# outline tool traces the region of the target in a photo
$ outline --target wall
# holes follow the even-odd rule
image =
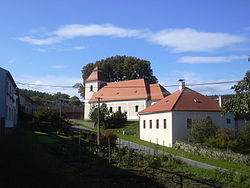
[[[5,117],[6,106],[5,103],[6,97],[5,99],[6,93],[6,75],[5,77],[6,73],[1,69],[0,70],[0,118],[3,117]]]
[[[97,92],[100,86],[100,82],[98,81],[94,81],[90,82],[86,82],[85,85],[85,99],[84,114],[84,119],[89,119],[89,115],[90,107],[91,107],[89,103],[88,102],[91,98],[94,93]],[[91,92],[90,90],[90,86],[93,86],[93,90]]]
[[[15,87],[12,82],[7,76],[6,78],[7,86],[6,101],[5,108],[6,112],[5,119],[5,124],[6,128],[10,128],[14,127],[17,123],[17,115],[18,111],[17,100],[17,96],[15,94]]]
[[[137,113],[142,110],[145,109],[146,104],[146,100],[142,99],[140,100],[134,100],[120,101],[116,101],[104,102],[107,106],[109,111],[110,107],[112,107],[112,111],[113,113],[117,111],[119,106],[121,107],[121,111],[124,112],[126,111],[127,113],[127,119],[130,120],[137,120],[140,118],[137,115]],[[136,112],[135,113],[135,108],[136,104],[138,107],[138,112]],[[94,105],[98,105],[98,103],[93,103],[88,107],[90,107]],[[102,102],[100,102],[100,105],[102,105]],[[88,109],[87,111],[89,112]]]
[[[232,113],[228,113],[223,116],[220,112],[202,112],[182,111],[174,111],[173,114],[173,142],[177,141],[175,140],[185,141],[183,140],[188,140],[188,133],[189,129],[187,127],[187,119],[197,120],[198,119],[203,119],[209,116],[212,118],[214,124],[219,127],[235,128],[235,123],[234,116]],[[229,124],[227,123],[227,119],[231,119],[231,123]],[[239,121],[239,127],[243,126],[242,120],[240,123]]]
[[[161,113],[157,113],[140,115],[140,139],[143,140],[161,145],[172,147],[172,112],[165,112]],[[163,127],[163,119],[166,119],[167,121],[167,127],[165,130]],[[159,129],[156,128],[156,120],[159,119]],[[146,120],[146,127],[144,130],[143,125],[143,120]],[[152,129],[149,128],[149,121],[152,120]]]

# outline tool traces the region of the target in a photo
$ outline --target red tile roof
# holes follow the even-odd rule
[[[171,94],[169,93],[171,92],[169,92],[159,84],[150,84],[149,87],[150,90],[149,95],[150,93],[149,98],[151,100],[159,100]]]
[[[114,101],[127,100],[144,99],[155,100],[159,100],[163,98],[169,94],[169,92],[163,88],[163,87],[158,84],[149,84],[143,79],[136,79],[138,80],[133,80],[114,82],[108,83],[98,91],[94,93],[89,102],[97,102],[97,97],[101,97],[101,101]]]
[[[93,70],[93,71],[90,75],[85,81],[85,82],[96,81],[106,81],[106,80],[103,75],[101,70],[97,67],[96,66]]]
[[[184,89],[176,91],[176,92],[164,98],[158,102],[139,112],[139,114],[150,113],[162,112],[169,111],[220,111],[222,110],[217,101],[201,94],[186,87]]]

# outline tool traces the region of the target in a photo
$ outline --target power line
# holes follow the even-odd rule
[[[49,87],[64,88],[72,88],[77,89],[77,87],[68,85],[55,85],[43,84],[39,84],[23,82],[16,81],[16,83],[20,85],[31,86]],[[192,84],[186,84],[186,86],[193,86],[210,85],[227,84],[232,83],[236,83],[240,81],[236,80],[238,81],[233,80],[235,81],[229,81],[213,82],[198,83]],[[136,85],[132,86],[103,86],[106,88],[145,88],[145,86],[141,86]],[[167,88],[168,87],[178,87],[179,85],[180,84],[176,84],[172,85],[162,85],[162,86]],[[153,87],[159,87],[157,86],[150,86]],[[83,87],[86,88],[91,88],[89,87]],[[95,88],[97,87],[92,87]]]

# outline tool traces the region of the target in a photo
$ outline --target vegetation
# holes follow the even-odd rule
[[[23,89],[19,89],[18,93],[29,97],[35,102],[39,105],[46,106],[58,106],[60,101],[64,104],[71,105],[71,106],[75,105],[78,106],[82,104],[78,97],[76,96],[71,97],[68,95],[64,93],[58,92],[52,95],[44,92],[42,92],[31,90]]]
[[[228,151],[229,148],[232,149],[236,148],[240,143],[239,143],[237,138],[234,136],[235,132],[234,129],[226,128],[220,128],[217,134],[213,136],[208,138],[206,141],[205,145],[216,148],[225,149],[227,149]]]
[[[123,126],[127,121],[127,114],[126,112],[122,112],[118,111],[114,113],[110,113],[108,109],[106,104],[104,102],[100,107],[99,112],[99,116],[98,115],[98,107],[96,106],[92,106],[90,110],[89,118],[97,124],[99,118],[100,124],[101,125],[106,129],[114,128],[123,127]]]
[[[232,98],[225,102],[223,106],[224,112],[233,112],[236,116],[237,119],[243,119],[250,120],[250,71],[247,71],[247,72],[244,78],[231,88],[236,92],[236,95]]]
[[[118,56],[109,57],[93,63],[89,63],[82,67],[82,76],[83,80],[86,80],[92,72],[95,67],[98,66],[103,72],[103,74],[106,79],[106,81],[110,82],[127,80],[138,79],[144,78],[148,83],[156,83],[158,82],[157,78],[153,75],[153,72],[151,68],[151,64],[149,61],[140,59],[135,57],[127,56],[120,56],[116,55]],[[84,94],[84,84],[80,83],[76,83],[74,87],[79,89],[77,90],[84,99],[85,92]]]
[[[157,79],[154,75],[153,77],[153,72],[150,65],[150,62],[145,60],[140,59],[135,57],[127,56],[114,56],[98,61],[94,63],[89,63],[83,67],[82,72],[82,76],[84,80],[86,80],[92,72],[95,67],[97,66],[102,70],[104,75],[108,82],[121,81],[126,80],[139,79],[143,78],[149,82],[150,83],[157,83]]]
[[[216,132],[217,128],[213,123],[211,118],[210,117],[206,117],[208,118],[198,120],[194,120],[191,125],[191,129],[189,133],[190,140],[193,142],[198,143],[203,143],[209,138],[216,135]]]

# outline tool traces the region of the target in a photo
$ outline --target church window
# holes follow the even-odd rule
[[[90,86],[90,91],[93,91],[93,85]]]
[[[139,110],[139,106],[137,104],[135,107],[135,112],[138,112]]]

